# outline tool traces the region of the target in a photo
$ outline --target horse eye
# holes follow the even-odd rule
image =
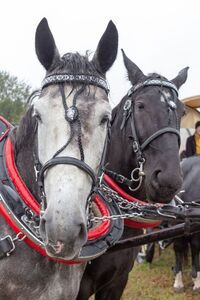
[[[107,115],[104,115],[101,120],[100,123],[100,125],[103,125],[108,123],[110,119],[111,118]]]
[[[137,108],[140,109],[144,109],[144,103],[140,102],[137,103]]]

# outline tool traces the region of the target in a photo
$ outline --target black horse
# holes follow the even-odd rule
[[[187,78],[187,72],[188,68],[183,69],[174,80],[169,81],[164,77],[154,73],[147,76],[123,53],[124,63],[128,73],[128,77],[132,85],[131,89],[128,93],[114,109],[112,113],[111,132],[111,136],[107,151],[107,168],[129,179],[132,171],[139,166],[143,166],[142,179],[136,182],[131,181],[131,187],[120,183],[120,187],[132,195],[145,201],[158,202],[167,203],[171,201],[177,191],[181,187],[182,179],[180,170],[179,151],[179,138],[177,132],[179,130],[180,120],[184,112],[183,104],[178,100],[177,91]],[[128,275],[132,268],[136,257],[138,253],[139,247],[128,249],[124,249],[116,253],[109,252],[94,260],[88,264],[81,283],[78,300],[86,300],[94,293],[96,300],[104,299],[109,300],[115,300],[120,299],[128,279]],[[141,229],[133,229],[126,227],[122,238],[126,238],[141,233]]]
[[[175,275],[174,288],[175,291],[180,292],[184,290],[184,285],[182,277],[182,265],[184,257],[187,257],[188,251],[190,246],[191,251],[192,263],[192,278],[194,283],[193,288],[194,291],[200,291],[200,256],[199,258],[200,252],[200,232],[192,235],[182,237],[174,240],[174,248],[176,260],[174,271]],[[181,166],[183,174],[183,189],[185,192],[181,195],[181,199],[185,202],[198,201],[200,200],[200,156],[196,156],[187,158],[182,161]]]

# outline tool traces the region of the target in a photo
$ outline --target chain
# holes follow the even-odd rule
[[[179,196],[174,196],[174,204],[164,204],[154,203],[156,204],[137,202],[131,202],[126,199],[122,197],[115,191],[102,183],[98,189],[100,193],[103,194],[104,199],[109,203],[115,201],[123,214],[117,214],[115,215],[98,217],[91,214],[91,218],[89,218],[89,222],[96,222],[109,220],[124,219],[130,219],[132,218],[144,222],[148,220],[152,221],[157,220],[162,221],[164,220],[171,221],[175,220],[180,221],[184,221],[187,219],[191,219],[200,220],[200,200],[193,201],[189,203],[187,202],[183,202]]]
[[[41,238],[40,234],[39,225],[40,220],[39,216],[35,215],[29,208],[27,208],[24,215],[21,218],[22,220],[33,233],[39,238]]]
[[[97,222],[101,221],[121,219],[132,218],[143,218],[147,219],[148,218],[152,218],[152,214],[155,218],[156,217],[159,206],[158,204],[152,204],[146,203],[145,205],[133,202],[127,201],[129,200],[122,198],[124,197],[119,196],[119,194],[108,187],[106,185],[102,184],[100,187],[100,191],[104,194],[107,201],[109,202],[116,201],[119,207],[124,213],[116,215],[98,217],[94,217],[90,219],[90,222]]]

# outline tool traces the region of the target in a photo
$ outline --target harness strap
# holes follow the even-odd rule
[[[169,81],[157,79],[147,79],[146,81],[142,82],[139,83],[131,87],[127,94],[129,98],[134,92],[135,92],[139,89],[143,87],[150,86],[156,86],[169,88],[174,90],[178,96],[178,90],[176,86],[176,85]]]
[[[140,146],[141,150],[144,150],[151,142],[152,141],[158,137],[166,133],[172,133],[177,135],[178,137],[178,142],[180,146],[180,134],[178,130],[174,128],[170,127],[166,127],[164,128],[159,130],[153,134],[148,138],[146,139],[144,143]]]
[[[42,83],[42,89],[47,86],[51,84],[56,84],[66,82],[70,82],[85,83],[94,85],[99,87],[105,90],[107,94],[109,93],[109,89],[107,81],[103,78],[99,76],[99,77],[92,75],[85,75],[81,74],[75,75],[69,74],[65,74],[59,73],[61,74],[56,74],[50,75],[46,77],[45,78]]]
[[[96,185],[97,180],[96,176],[94,172],[90,167],[90,166],[85,163],[84,161],[71,157],[54,157],[45,163],[39,173],[38,180],[38,184],[40,191],[40,196],[42,200],[42,211],[44,211],[45,210],[47,206],[46,197],[44,190],[44,175],[45,171],[50,168],[60,164],[72,165],[77,167],[88,174],[92,180],[92,184],[91,191],[89,194],[88,198],[89,198],[95,185]]]
[[[54,166],[61,164],[72,165],[77,167],[84,171],[89,175],[92,180],[92,184],[95,185],[96,183],[96,176],[94,172],[90,167],[90,166],[85,163],[85,162],[80,160],[73,157],[55,157],[45,163],[40,171],[39,178],[39,185],[40,183],[43,185],[44,178],[44,174],[46,170]]]
[[[10,235],[8,235],[0,239],[0,259],[5,258],[3,257],[9,256],[11,252],[15,249],[15,246],[13,241]]]

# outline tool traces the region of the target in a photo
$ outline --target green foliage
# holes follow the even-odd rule
[[[10,122],[14,124],[18,123],[25,110],[25,102],[27,98],[30,94],[30,86],[29,86],[22,81],[19,81],[17,77],[13,76],[11,76],[8,72],[4,71],[0,71],[0,114]]]

